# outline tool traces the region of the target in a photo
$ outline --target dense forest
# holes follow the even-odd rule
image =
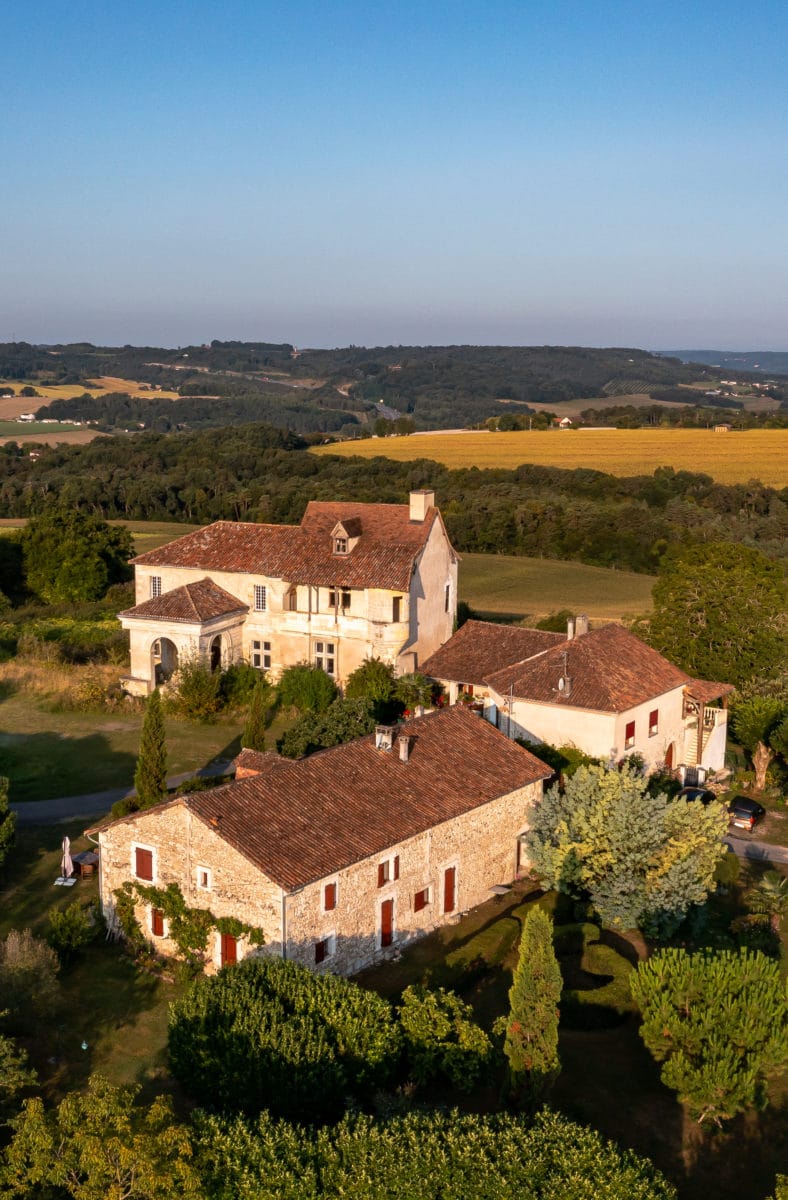
[[[183,401],[168,402],[155,395],[135,402],[114,395],[90,403],[83,397],[57,403],[48,416],[95,421],[103,428],[193,428],[262,420],[302,432],[357,432],[379,417],[408,416],[422,429],[474,425],[507,411],[530,413],[534,405],[560,409],[562,402],[588,398],[593,409],[605,409],[599,400],[643,392],[658,400],[674,398],[678,385],[715,379],[711,368],[634,349],[593,349],[574,347],[430,346],[299,350],[287,344],[218,342],[169,350],[155,347],[97,347],[86,343],[43,347],[20,343],[0,344],[0,378],[23,383],[88,385],[102,375],[130,379],[177,391]],[[711,404],[700,391],[678,393],[684,404]],[[783,400],[785,380],[777,382],[774,397]],[[738,371],[739,380],[764,378]]]
[[[299,521],[309,498],[404,503],[411,488],[433,487],[453,541],[459,551],[542,556],[645,572],[654,572],[670,544],[712,541],[740,542],[787,561],[788,494],[758,484],[721,485],[705,475],[660,468],[653,475],[621,479],[592,469],[569,470],[523,465],[514,470],[448,469],[428,459],[406,463],[311,455],[299,436],[267,425],[254,424],[211,431],[163,434],[145,433],[69,447],[36,447],[40,454],[35,460],[14,443],[0,448],[0,517],[24,517],[44,510],[53,501],[106,518],[151,519],[206,523],[219,518],[290,523]]]

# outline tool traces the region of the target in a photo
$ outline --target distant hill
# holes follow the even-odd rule
[[[300,350],[287,343],[214,341],[209,344],[171,349],[156,347],[102,347],[89,344],[34,346],[23,342],[0,344],[0,380],[26,383],[84,385],[98,377],[125,378],[176,391],[180,398],[172,401],[143,396],[130,401],[123,395],[56,400],[49,408],[52,417],[94,421],[100,429],[198,429],[261,420],[302,433],[364,433],[379,418],[409,418],[421,430],[474,425],[507,412],[529,413],[536,408],[555,410],[568,401],[588,400],[596,410],[632,393],[691,404],[702,403],[688,388],[685,395],[664,394],[682,384],[712,382],[716,374],[707,366],[631,348],[472,346],[398,346]]]
[[[788,351],[748,351],[712,350],[696,350],[676,351],[672,350],[664,352],[666,356],[680,360],[685,363],[701,363],[709,366],[723,368],[730,373],[732,371],[755,373],[759,375],[788,375]]]

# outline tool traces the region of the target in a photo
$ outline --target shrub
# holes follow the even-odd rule
[[[284,733],[277,743],[278,752],[288,758],[298,758],[319,749],[338,745],[373,732],[376,722],[374,702],[369,699],[337,699],[322,713],[305,713]]]
[[[196,793],[206,791],[233,781],[235,776],[231,774],[222,774],[224,775],[201,776],[198,775],[184,781],[175,789],[175,795],[180,795]]]
[[[395,693],[397,699],[408,711],[413,712],[415,708],[421,706],[428,707],[432,705],[434,693],[440,694],[440,686],[435,684],[421,673],[416,672],[402,675],[397,679]]]
[[[259,670],[244,661],[229,666],[220,676],[220,694],[223,706],[227,708],[239,708],[248,705],[251,701],[255,689],[264,677]]]
[[[59,1000],[59,987],[57,977],[59,962],[55,951],[43,941],[33,936],[30,929],[12,930],[0,944],[0,995],[3,1005],[8,1011],[8,1020],[13,1031],[28,1032],[34,1030],[37,1023],[48,1020],[56,1010]]]
[[[212,671],[208,664],[197,658],[186,659],[182,660],[171,682],[173,690],[168,696],[167,707],[185,719],[203,723],[210,723],[215,720],[222,707],[221,687],[221,674],[217,671]]]
[[[387,722],[395,719],[402,710],[402,703],[394,698],[397,684],[392,665],[372,656],[365,660],[348,678],[344,693],[347,699],[364,699],[372,702],[376,719]]]
[[[738,857],[733,850],[729,850],[719,861],[715,869],[714,878],[718,885],[725,887],[730,887],[736,883],[740,874],[740,863]]]
[[[243,748],[255,750],[261,752],[265,750],[265,737],[270,711],[274,696],[274,691],[263,674],[259,673],[251,697],[247,720],[242,734],[241,743]]]
[[[92,903],[86,906],[75,901],[62,910],[52,909],[49,914],[50,928],[47,937],[47,942],[56,952],[61,963],[67,965],[79,957],[81,950],[96,938],[100,928],[96,903]]]
[[[337,687],[333,680],[320,668],[304,662],[286,669],[281,676],[278,686],[279,699],[283,705],[296,708],[300,713],[315,712],[324,712],[337,696]]]
[[[464,1092],[471,1089],[490,1062],[493,1050],[490,1039],[473,1018],[473,1009],[453,993],[442,988],[430,990],[418,984],[404,989],[398,1015],[404,1037],[410,1073],[416,1083],[424,1084],[434,1079],[441,1079]]]
[[[266,1108],[277,1114],[308,1121],[331,1120],[340,1115],[350,1096],[365,1097],[387,1083],[400,1057],[400,1036],[389,1002],[351,982],[329,974],[317,975],[294,963],[272,958],[251,958],[210,978],[199,978],[186,996],[170,1007],[169,1052],[173,1073],[200,1103],[254,1113]]]

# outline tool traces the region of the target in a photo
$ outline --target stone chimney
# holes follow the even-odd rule
[[[575,627],[575,635],[578,637],[588,633],[589,631],[589,619],[587,615],[583,614],[579,614],[576,618]]]
[[[567,640],[573,640],[575,636],[575,619],[571,617],[567,621]]]
[[[411,522],[423,523],[426,518],[428,510],[435,505],[435,493],[431,490],[419,490],[410,492],[409,501],[409,517]]]
[[[399,757],[401,762],[407,763],[409,759],[411,750],[411,739],[408,735],[398,736],[397,743],[398,741]]]
[[[395,727],[390,725],[378,725],[375,730],[375,749],[391,752],[393,747],[395,732]]]

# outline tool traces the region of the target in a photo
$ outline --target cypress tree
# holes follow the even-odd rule
[[[510,1101],[518,1106],[537,1107],[548,1091],[561,1069],[558,1054],[558,1005],[562,988],[562,977],[553,947],[553,922],[548,914],[535,906],[527,915],[523,924],[518,961],[509,995],[510,1011],[507,1022],[504,1050],[509,1066],[508,1088]]]
[[[9,803],[9,780],[5,777],[0,777],[0,870],[11,849],[15,838],[16,813],[10,810]]]
[[[137,808],[146,808],[158,803],[167,796],[167,770],[164,722],[159,691],[155,689],[151,694],[147,702],[142,728],[139,753],[134,779],[134,785],[137,795]]]
[[[263,752],[265,748],[265,741],[266,721],[271,689],[263,675],[256,682],[252,695],[248,717],[241,739],[242,748]]]

